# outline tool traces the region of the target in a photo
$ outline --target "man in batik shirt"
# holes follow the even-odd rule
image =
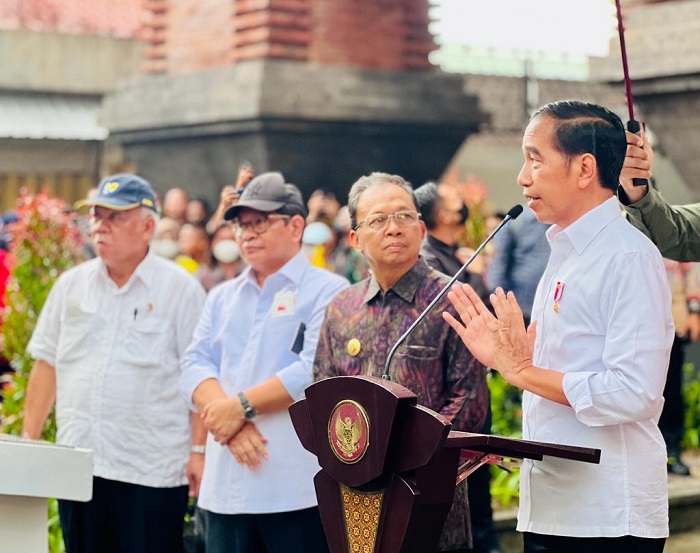
[[[363,254],[371,269],[372,276],[339,293],[328,306],[318,343],[314,365],[314,380],[343,375],[381,375],[389,350],[450,279],[432,269],[418,256],[426,229],[420,218],[411,186],[401,177],[375,172],[358,180],[350,190],[348,204],[353,229],[350,234],[351,245]],[[419,403],[438,412],[451,421],[455,430],[476,431],[482,427],[487,410],[488,398],[485,367],[476,361],[442,322],[441,310],[452,309],[446,301],[438,304],[416,328],[393,358],[389,371],[392,380],[408,388],[417,395]],[[440,551],[468,551],[471,543],[468,506],[465,487],[460,484],[441,538]]]

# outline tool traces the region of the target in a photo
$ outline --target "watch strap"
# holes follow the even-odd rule
[[[253,418],[258,414],[256,409],[251,406],[245,394],[241,390],[237,395],[240,401],[244,411],[243,414],[243,418],[249,420]]]

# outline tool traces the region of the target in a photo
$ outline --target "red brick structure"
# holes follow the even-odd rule
[[[335,0],[266,0],[198,1],[145,0],[146,13],[144,38],[147,43],[144,70],[148,72],[183,73],[219,67],[246,60],[278,59],[373,69],[394,70],[431,69],[428,54],[436,48],[428,28],[428,0],[355,0],[351,2]]]
[[[144,0],[142,75],[121,86],[105,103],[104,120],[112,133],[108,144],[122,150],[126,160],[163,188],[176,185],[194,188],[215,200],[220,187],[233,179],[239,163],[249,159],[257,171],[280,170],[307,192],[316,187],[331,188],[344,198],[350,184],[361,175],[376,170],[398,173],[417,183],[438,177],[464,139],[486,119],[473,96],[464,95],[461,76],[445,74],[431,65],[427,55],[436,48],[429,30],[429,0]]]

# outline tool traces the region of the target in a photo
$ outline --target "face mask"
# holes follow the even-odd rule
[[[228,239],[224,239],[213,245],[212,254],[220,263],[230,263],[236,261],[239,257],[239,249],[237,244],[234,240]]]
[[[175,258],[179,252],[179,248],[178,244],[175,240],[171,239],[156,239],[151,242],[150,246],[153,252],[158,255],[171,260]]]

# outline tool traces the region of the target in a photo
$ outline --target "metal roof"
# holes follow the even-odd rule
[[[0,93],[0,138],[33,139],[98,140],[106,139],[110,131],[98,123],[98,118],[101,108],[101,99],[97,97],[83,97],[71,95],[11,92]]]

